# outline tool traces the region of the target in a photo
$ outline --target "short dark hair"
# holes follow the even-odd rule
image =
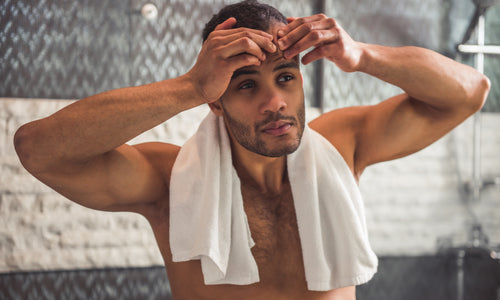
[[[269,5],[261,3],[255,0],[246,0],[230,5],[226,6],[213,16],[209,22],[205,26],[202,33],[203,42],[207,39],[209,35],[216,27],[218,25],[222,23],[231,17],[234,17],[237,21],[234,28],[244,27],[258,30],[267,31],[270,27],[272,21],[276,21],[287,24],[287,19],[282,13],[275,8]]]

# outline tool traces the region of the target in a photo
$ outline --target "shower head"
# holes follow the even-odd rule
[[[477,25],[479,19],[486,11],[488,9],[493,6],[497,4],[500,4],[500,0],[472,0],[476,7],[475,10],[474,14],[471,20],[464,36],[462,40],[461,44],[465,44],[470,38],[473,31]]]
[[[488,8],[497,4],[500,4],[500,0],[473,0],[473,1],[476,6],[477,7],[484,8]]]

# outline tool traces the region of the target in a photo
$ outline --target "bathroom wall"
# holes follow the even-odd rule
[[[100,0],[68,1],[44,0],[36,1],[21,0],[0,2],[0,84],[0,97],[67,99],[77,99],[113,88],[143,84],[177,76],[186,72],[192,65],[201,46],[201,31],[205,23],[217,9],[236,0],[167,0],[153,2],[158,6],[158,19],[148,20],[141,16],[140,10],[145,1],[133,0]],[[374,0],[370,1],[354,0],[325,1],[324,11],[327,15],[335,18],[353,38],[364,42],[395,46],[410,45],[426,47],[452,57],[456,57],[456,44],[460,42],[474,10],[471,0]],[[347,105],[376,103],[399,90],[362,74],[345,74],[328,62],[325,67],[323,107],[330,109]],[[275,6],[288,16],[305,16],[318,12],[321,0],[302,1],[298,0],[269,0],[264,2]],[[319,82],[317,64],[304,66],[306,102],[318,107],[320,100],[315,88]],[[489,9],[486,15],[486,44],[500,44],[500,5]],[[500,82],[500,57],[486,56],[485,61],[485,73],[495,82]],[[500,87],[493,85],[492,96],[484,111],[500,113]],[[462,58],[466,63],[474,63],[469,55]],[[472,36],[470,43],[474,43],[476,36]]]
[[[230,1],[218,0],[180,0],[154,1],[158,11],[157,19],[147,19],[141,16],[141,8],[147,2],[136,0],[102,0],[70,1],[44,0],[38,1],[20,0],[0,2],[0,59],[1,97],[64,99],[78,99],[101,92],[119,87],[140,85],[178,76],[188,71],[194,63],[202,43],[201,33],[205,24],[215,12]],[[286,15],[310,15],[314,12],[311,2],[297,0],[283,1],[268,1],[275,5]],[[315,78],[313,65],[302,68],[305,75],[305,91],[308,99],[314,99],[312,87]]]
[[[39,182],[24,170],[17,159],[12,143],[13,134],[20,125],[30,120],[41,118],[72,102],[67,100],[20,99],[0,98],[0,202],[0,272],[19,270],[34,270],[161,265],[162,261],[149,226],[141,216],[130,213],[112,213],[93,211],[68,201]],[[437,252],[437,239],[446,240],[454,246],[467,242],[468,226],[471,219],[464,207],[464,199],[460,192],[462,182],[470,179],[472,134],[470,121],[465,123],[444,138],[420,152],[409,157],[375,165],[367,169],[361,179],[360,185],[365,200],[367,219],[371,243],[378,255],[431,255]],[[184,113],[130,142],[134,143],[153,140],[166,141],[181,145],[186,138],[191,135],[206,112],[206,107],[200,107]],[[483,113],[482,158],[482,174],[486,179],[499,175],[500,165],[498,129],[500,125],[500,114]],[[500,244],[500,187],[491,187],[483,191],[481,201],[470,204],[483,225],[492,245]],[[319,113],[317,109],[308,109],[309,120]]]
[[[440,1],[428,0],[376,0],[372,1],[354,0],[342,0],[338,1],[326,1],[325,13],[336,19],[343,28],[355,39],[359,41],[396,47],[409,45],[428,48],[471,65],[475,64],[472,55],[459,55],[456,50],[456,45],[460,43],[474,11],[473,1],[465,0],[444,0]],[[325,87],[324,106],[328,109],[336,108],[348,105],[356,105],[373,104],[399,92],[399,89],[387,84],[382,84],[379,80],[361,73],[346,74],[329,62],[325,67]],[[485,21],[485,43],[489,45],[500,45],[500,4],[487,11]],[[491,56],[485,55],[485,73],[494,82],[500,82],[500,56]],[[500,112],[500,83],[492,86],[490,101],[484,106],[483,111],[492,112]],[[472,35],[468,43],[476,43],[476,35]]]
[[[39,182],[24,170],[16,157],[12,143],[13,134],[21,124],[50,114],[79,98],[116,87],[141,84],[179,75],[190,67],[199,48],[199,32],[205,19],[219,6],[230,1],[206,0],[180,1],[158,1],[160,18],[153,22],[142,19],[136,10],[144,3],[134,0],[126,0],[44,1],[7,1],[0,3],[0,95],[0,112],[0,274],[0,291],[25,289],[36,298],[47,291],[42,286],[56,277],[54,287],[68,286],[65,280],[88,280],[76,288],[84,299],[92,291],[84,284],[101,281],[103,275],[119,285],[140,276],[156,291],[158,281],[150,276],[152,267],[163,263],[148,224],[141,216],[129,213],[111,213],[92,211],[68,201]],[[480,201],[471,204],[462,186],[471,178],[472,156],[472,124],[469,120],[444,138],[423,151],[409,157],[372,166],[363,175],[360,183],[365,202],[370,241],[381,260],[381,268],[371,287],[361,291],[359,299],[412,299],[408,295],[417,295],[417,299],[440,299],[453,294],[453,284],[438,291],[444,280],[453,281],[456,271],[452,255],[445,259],[437,254],[437,245],[458,246],[467,243],[471,219],[466,203],[483,225],[491,246],[500,245],[500,187],[488,187],[483,190]],[[335,18],[356,39],[395,46],[412,45],[427,47],[453,57],[455,44],[460,39],[472,12],[470,3],[457,0],[362,1],[358,0],[326,1],[326,13]],[[399,89],[362,74],[344,74],[327,62],[325,66],[325,83],[324,106],[327,110],[355,104],[371,104],[400,92]],[[500,59],[489,57],[486,62],[486,73],[493,82],[493,89],[482,117],[482,175],[486,180],[500,175],[500,136],[497,131],[500,126]],[[181,144],[196,128],[206,109],[202,107],[183,114],[130,142],[158,140]],[[290,15],[309,15],[314,11],[315,1],[274,1],[268,1]],[[487,43],[500,44],[498,31],[499,5],[487,14],[487,25],[494,30],[487,35]],[[317,105],[314,92],[316,65],[305,67],[307,104]],[[483,282],[500,277],[490,272],[475,273],[472,262],[467,271],[479,276]],[[53,273],[35,273],[42,270],[71,270],[92,269],[83,275],[80,271]],[[153,271],[163,284],[164,270],[153,267]],[[106,286],[98,286],[110,296],[121,296]],[[318,114],[318,109],[308,108],[309,120]],[[472,65],[472,57],[460,57],[464,61]],[[437,276],[436,281],[428,281],[429,274]],[[405,291],[405,284],[413,285],[413,289]],[[36,271],[18,275],[18,271]],[[428,291],[418,295],[413,291]]]

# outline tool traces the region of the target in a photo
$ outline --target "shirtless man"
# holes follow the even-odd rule
[[[414,47],[390,48],[356,42],[332,19],[321,14],[308,17],[284,19],[271,15],[264,29],[235,28],[237,17],[214,21],[215,30],[207,29],[205,41],[193,68],[183,76],[142,86],[125,88],[105,92],[80,100],[48,117],[22,126],[15,135],[15,146],[22,163],[29,172],[61,194],[82,205],[96,210],[137,212],[145,216],[151,225],[164,259],[174,299],[355,299],[355,286],[320,292],[307,290],[301,250],[290,187],[286,173],[285,156],[297,149],[303,129],[304,96],[298,54],[312,47],[316,49],[302,56],[301,63],[306,64],[324,57],[346,72],[364,72],[401,88],[406,92],[372,106],[348,107],[328,112],[308,124],[333,144],[343,157],[356,180],[367,166],[411,154],[434,142],[481,108],[489,89],[489,80],[474,70],[431,51]],[[167,143],[155,142],[131,146],[124,144],[132,138],[181,112],[208,102],[214,114],[223,116],[230,136],[235,168],[242,183],[242,193],[252,235],[256,244],[252,249],[259,269],[260,282],[249,285],[205,285],[199,260],[173,263],[169,242],[169,185],[172,167],[180,148]],[[272,123],[261,121],[279,112],[285,119]]]

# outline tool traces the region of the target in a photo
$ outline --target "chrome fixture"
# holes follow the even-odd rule
[[[157,7],[153,4],[152,3],[148,3],[144,5],[143,5],[141,9],[141,14],[144,18],[148,20],[152,20],[156,19],[158,15],[158,11]]]

